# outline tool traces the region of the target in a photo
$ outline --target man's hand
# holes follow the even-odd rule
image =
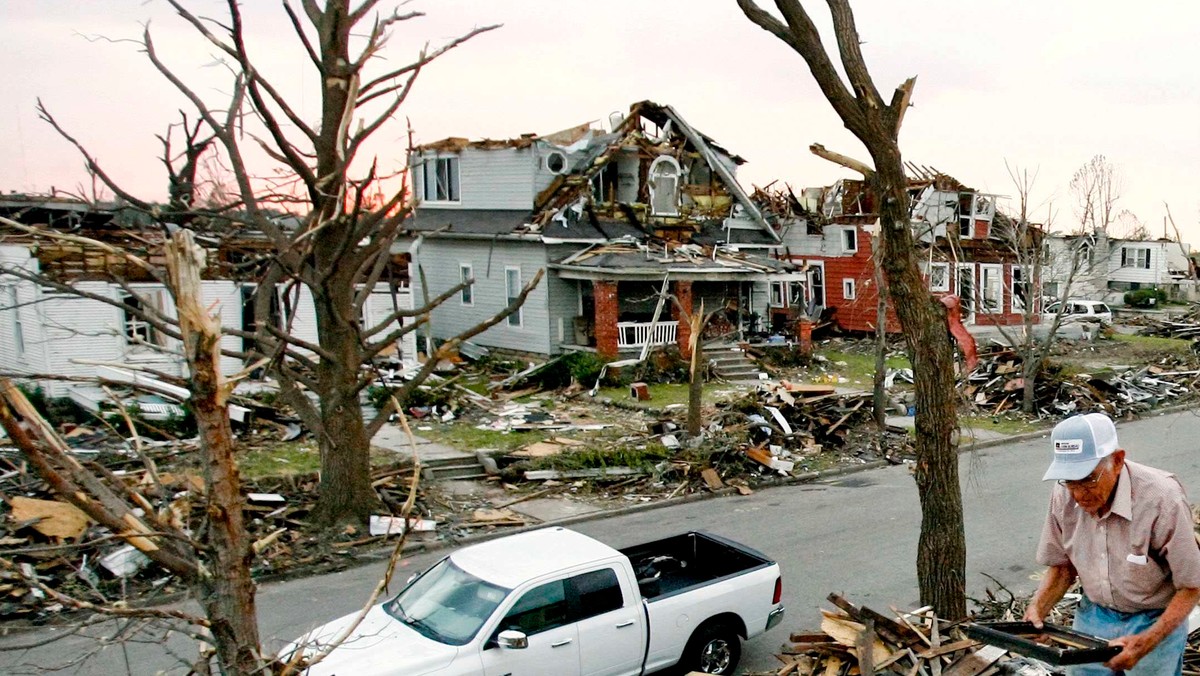
[[[1037,606],[1036,599],[1029,604],[1026,610],[1023,619],[1026,621],[1031,623],[1035,628],[1039,629],[1043,628],[1044,613],[1039,610]]]
[[[1119,672],[1131,669],[1146,655],[1153,650],[1158,643],[1143,634],[1135,634],[1116,638],[1109,641],[1109,646],[1116,645],[1122,646],[1124,650],[1103,665],[1111,670]]]

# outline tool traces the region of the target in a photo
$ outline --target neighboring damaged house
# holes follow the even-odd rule
[[[505,307],[541,268],[546,277],[517,313],[473,339],[479,345],[550,356],[566,350],[592,350],[609,358],[650,345],[677,344],[686,355],[690,330],[674,302],[659,304],[659,292],[665,286],[686,312],[719,310],[708,333],[741,337],[760,328],[767,309],[770,284],[792,267],[767,255],[780,244],[776,231],[736,181],[735,170],[743,161],[691,127],[673,108],[645,101],[631,105],[628,115],[612,114],[608,132],[589,123],[545,136],[529,134],[514,139],[470,141],[456,137],[418,147],[410,159],[417,208],[412,219],[414,284],[426,283],[431,297],[467,279],[475,283],[433,312],[433,336],[444,340],[487,319]]]
[[[991,197],[973,190],[944,174],[910,166],[909,193],[912,200],[911,220],[923,272],[933,294],[959,296],[964,324],[1015,325],[1023,320],[1027,269],[1012,240],[1012,222],[997,211]],[[825,188],[806,189],[795,201],[795,214],[783,232],[783,255],[803,268],[804,276],[787,291],[773,294],[772,315],[776,323],[799,312],[815,320],[823,316],[849,331],[874,331],[877,323],[877,298],[873,249],[878,220],[875,197],[864,181],[845,179]],[[900,331],[894,312],[888,309],[887,331]]]
[[[167,289],[144,270],[119,256],[45,237],[36,237],[0,226],[0,371],[11,374],[44,374],[90,378],[99,374],[115,379],[118,373],[95,363],[150,369],[181,377],[186,371],[186,362],[179,353],[180,344],[137,316],[136,309],[149,307],[174,317],[173,299]],[[113,210],[59,197],[1,195],[0,215],[30,226],[87,237],[129,250],[157,265],[166,265],[161,250],[163,227],[128,223]],[[255,331],[254,303],[259,286],[237,280],[260,254],[269,252],[265,238],[233,234],[219,237],[198,234],[197,241],[208,250],[208,266],[202,280],[203,304],[218,308],[225,328],[249,332]],[[271,303],[277,326],[308,342],[317,342],[316,315],[306,288],[277,289]],[[363,322],[382,321],[393,313],[393,303],[411,309],[407,256],[394,262],[365,304]],[[47,380],[39,383],[51,397],[69,396],[93,411],[106,396],[94,385]],[[19,269],[90,294],[121,301],[121,306],[63,291],[50,284],[37,284],[12,274]],[[399,359],[415,359],[415,340],[410,332],[390,356]],[[222,356],[220,366],[223,375],[233,376],[247,365],[237,356]],[[221,338],[221,350],[244,352],[244,338],[227,335]],[[152,411],[153,401],[140,400],[144,412]]]
[[[1095,299],[1120,304],[1126,291],[1155,288],[1163,290],[1171,299],[1192,300],[1196,294],[1196,282],[1192,279],[1190,262],[1183,252],[1190,251],[1190,245],[1167,238],[1150,240],[1111,238],[1102,233],[1092,234],[1054,235],[1047,238],[1045,248],[1048,271],[1044,278],[1043,294],[1057,298],[1071,297]]]

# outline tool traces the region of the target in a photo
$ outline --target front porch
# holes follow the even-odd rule
[[[685,357],[690,356],[691,327],[686,318],[694,312],[714,313],[704,331],[703,338],[723,337],[733,340],[744,340],[764,323],[753,310],[756,299],[765,307],[765,297],[761,291],[756,292],[754,283],[741,281],[715,282],[684,280],[667,282],[665,296],[662,282],[637,281],[580,280],[579,285],[581,314],[575,320],[573,340],[564,339],[561,349],[594,351],[608,358],[640,353],[643,349],[675,345]]]

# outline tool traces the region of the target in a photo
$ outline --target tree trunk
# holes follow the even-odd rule
[[[882,261],[883,257],[883,237],[878,235],[874,239],[874,278],[877,295],[875,372],[873,380],[873,413],[875,422],[881,433],[885,430],[887,401],[885,385],[886,377],[887,327],[886,329],[887,299]]]
[[[350,283],[341,283],[340,275],[335,275],[325,289],[328,294],[314,297],[321,346],[334,358],[321,360],[317,369],[322,427],[318,442],[320,451],[321,479],[318,501],[313,514],[315,523],[325,526],[367,523],[371,514],[380,510],[383,506],[370,481],[370,441],[364,421],[359,394],[359,371],[364,360],[356,328],[349,324],[342,309],[352,306],[353,288]]]
[[[207,527],[204,532],[208,562],[192,580],[192,584],[211,624],[210,629],[222,672],[230,674],[258,673],[264,666],[261,651],[255,600],[255,586],[250,573],[253,553],[246,533],[239,476],[234,456],[234,440],[228,416],[227,399],[229,391],[219,372],[220,322],[202,304],[200,273],[204,266],[204,251],[194,244],[190,230],[179,230],[166,249],[167,265],[178,311],[185,355],[191,379],[191,407],[197,422],[206,492]]]
[[[916,404],[916,479],[922,510],[922,524],[918,550],[917,569],[922,605],[931,605],[940,617],[957,618],[966,617],[965,579],[966,548],[956,446],[952,439],[957,422],[953,353],[944,310],[928,291],[918,267],[908,210],[909,199],[899,151],[893,147],[886,152],[872,152],[876,170],[872,183],[880,200],[880,228],[889,255],[883,258],[890,299],[903,328],[914,373]]]
[[[698,308],[687,319],[691,327],[690,345],[691,349],[691,357],[689,373],[689,399],[687,419],[687,432],[690,439],[697,439],[701,433],[701,411],[703,391],[703,382],[701,367],[703,363],[703,342],[700,336],[707,321],[704,312],[703,300]]]

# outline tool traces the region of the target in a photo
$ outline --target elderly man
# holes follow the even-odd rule
[[[1071,669],[1073,676],[1108,674],[1122,670],[1131,675],[1180,674],[1187,635],[1186,618],[1200,596],[1200,550],[1193,534],[1192,517],[1183,487],[1172,474],[1126,460],[1112,421],[1103,414],[1093,413],[1065,419],[1052,430],[1053,460],[1042,480],[1056,480],[1037,552],[1037,561],[1049,568],[1024,617],[1040,628],[1044,618],[1078,577],[1084,594],[1073,625],[1077,631],[1104,638],[1124,649],[1103,666],[1089,664]]]

